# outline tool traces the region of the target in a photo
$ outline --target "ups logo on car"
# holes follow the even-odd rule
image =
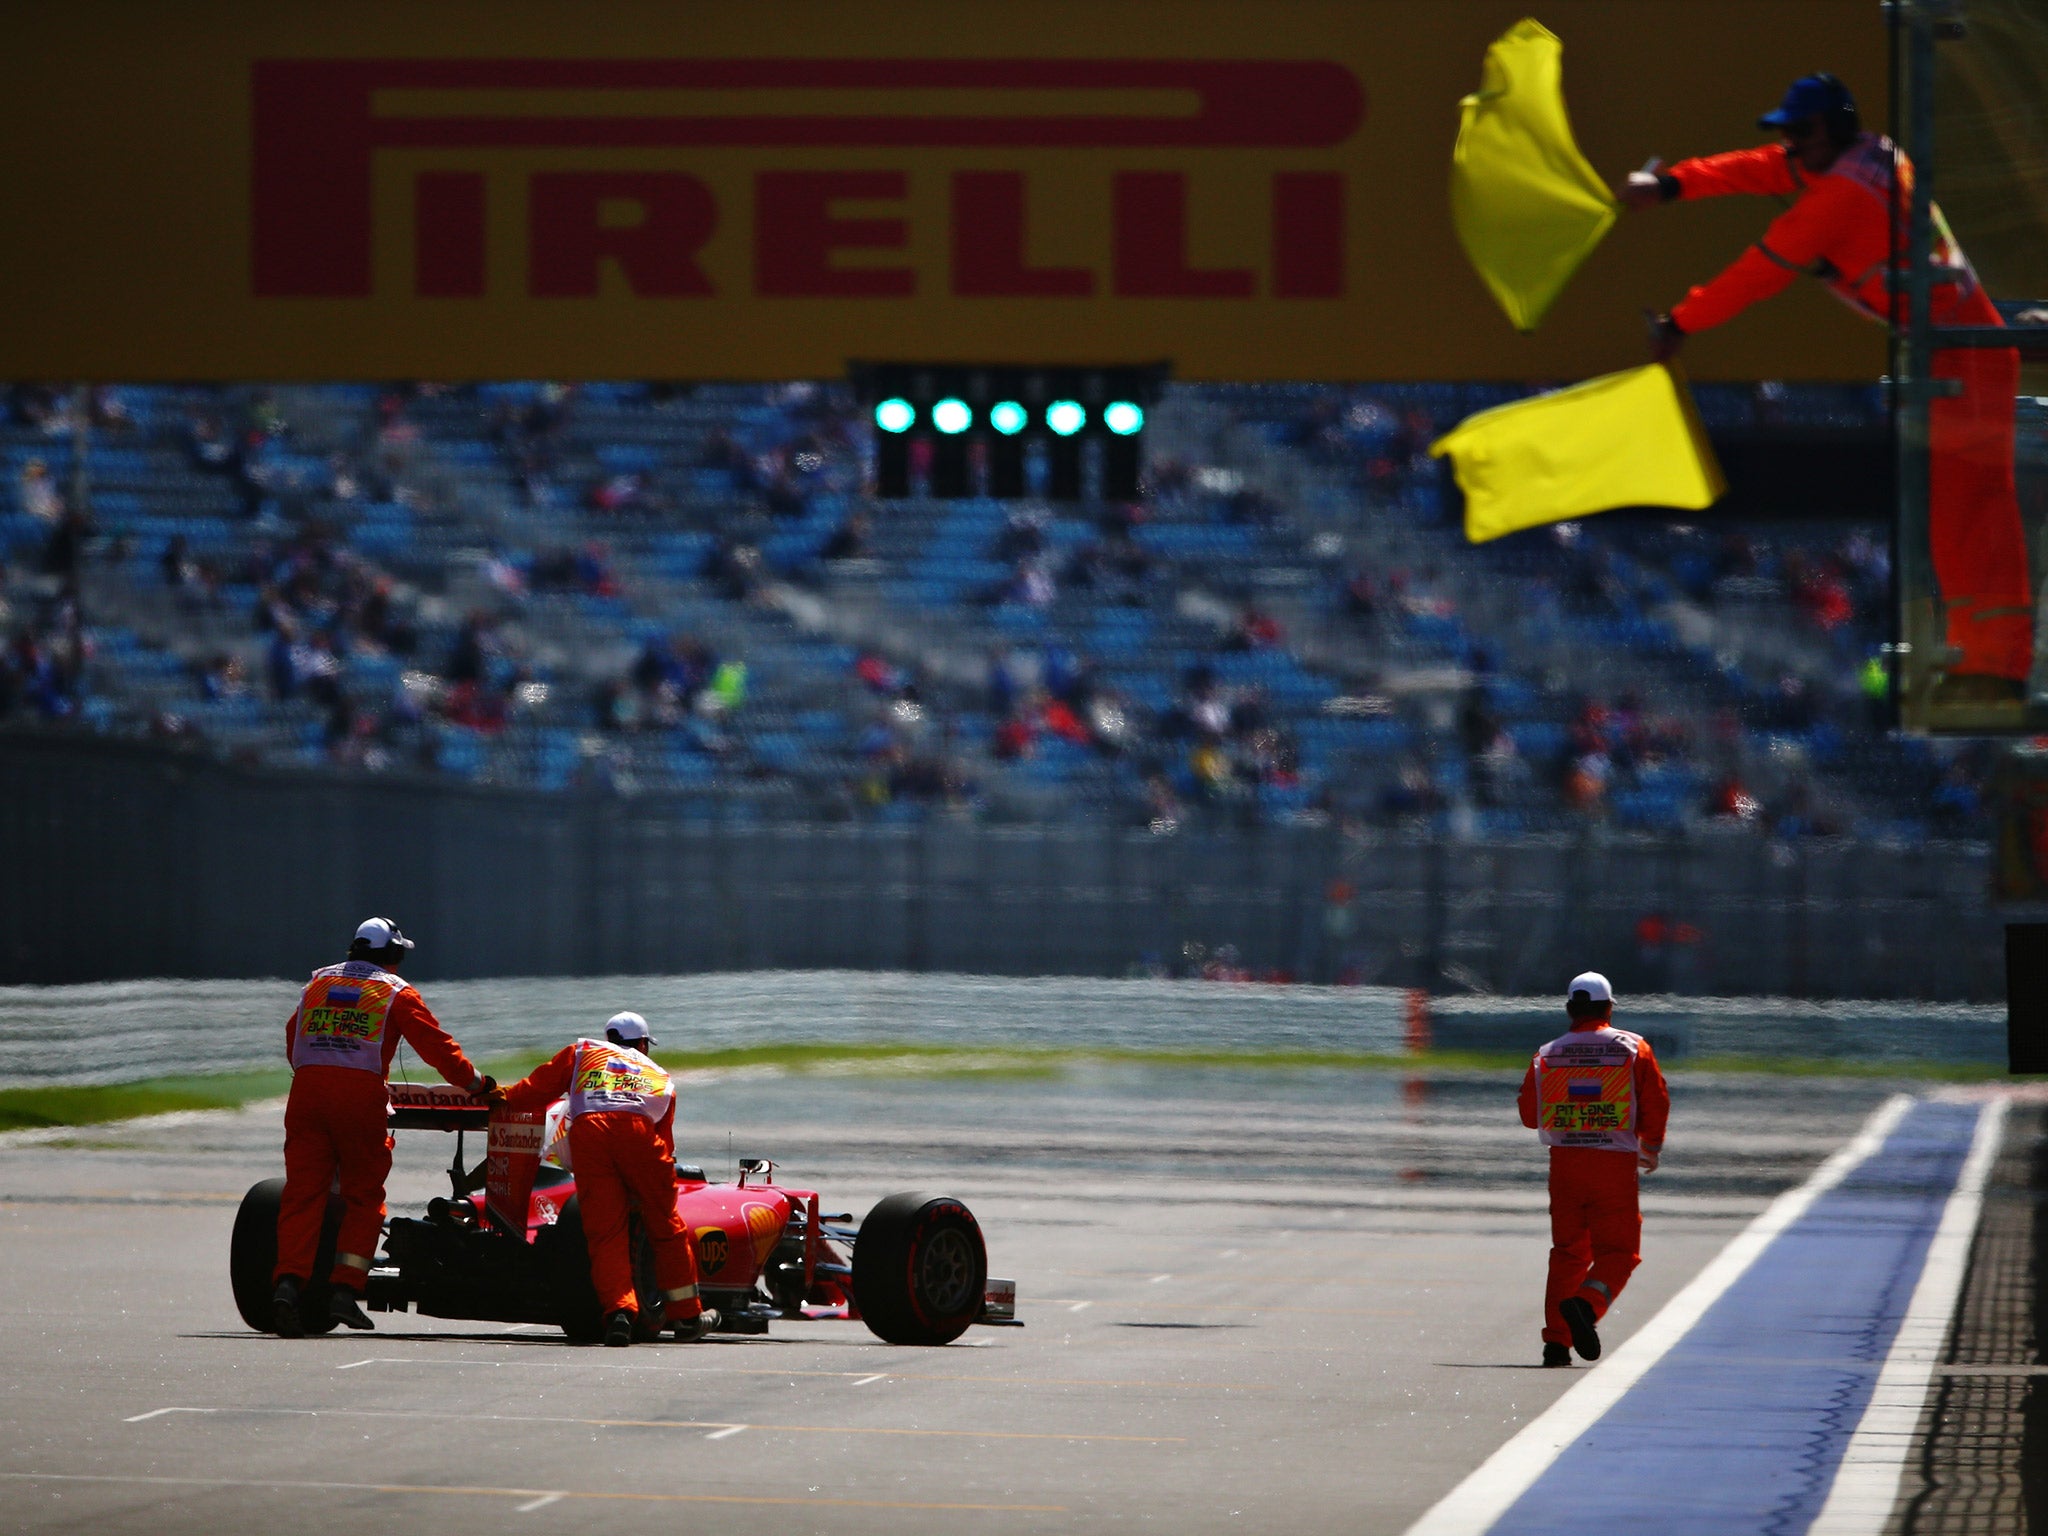
[[[729,1238],[722,1228],[708,1226],[697,1229],[696,1242],[700,1273],[714,1277],[722,1271],[729,1257]]]

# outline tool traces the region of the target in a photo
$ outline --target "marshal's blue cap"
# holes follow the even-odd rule
[[[1758,119],[1758,127],[1776,129],[1785,128],[1812,117],[1844,109],[1855,109],[1855,101],[1847,87],[1839,80],[1828,74],[1814,74],[1800,78],[1789,87],[1780,105]]]

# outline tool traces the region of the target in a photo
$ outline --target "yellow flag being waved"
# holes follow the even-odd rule
[[[1474,414],[1432,445],[1432,456],[1448,456],[1466,500],[1465,535],[1474,544],[1527,528],[1634,505],[1698,510],[1709,506],[1725,492],[1725,483],[1683,380],[1668,365],[1652,364]]]
[[[1462,122],[1453,157],[1450,201],[1457,233],[1480,276],[1518,331],[1532,332],[1583,261],[1599,243],[1616,218],[1616,200],[1576,146],[1566,112],[1561,81],[1561,41],[1535,20],[1524,18],[1495,41],[1486,54],[1480,91],[1462,99]]]

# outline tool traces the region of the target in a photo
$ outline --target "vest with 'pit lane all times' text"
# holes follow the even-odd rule
[[[1595,1029],[1573,1031],[1539,1048],[1535,1060],[1539,1139],[1546,1145],[1629,1151],[1638,1150],[1634,1085],[1635,1062],[1644,1044],[1640,1036],[1608,1026]]]
[[[384,1041],[390,1010],[397,997],[411,985],[398,976],[368,962],[351,961],[317,970],[303,991],[296,1018],[291,1057],[293,1068],[311,1065],[345,1066],[384,1075]]]
[[[567,1113],[570,1121],[588,1112],[633,1111],[659,1123],[676,1093],[669,1075],[645,1054],[609,1042],[578,1039],[573,1060]]]

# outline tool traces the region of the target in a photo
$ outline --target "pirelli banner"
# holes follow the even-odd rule
[[[352,0],[348,5],[15,0],[8,6],[8,89],[1,94],[0,375],[8,378],[791,377],[836,375],[854,357],[1086,364],[1170,359],[1182,378],[1571,378],[1637,361],[1643,308],[1667,306],[1752,240],[1772,210],[1733,203],[1624,220],[1533,337],[1516,336],[1469,268],[1451,230],[1446,185],[1461,96],[1476,88],[1487,42],[1530,9],[1565,41],[1565,87],[1582,148],[1610,180],[1642,163],[1757,142],[1754,120],[1797,74],[1831,67],[1883,118],[1886,40],[1875,0],[788,0],[775,3]],[[1687,351],[1696,377],[1870,378],[1883,371],[1881,336],[1810,287]]]

